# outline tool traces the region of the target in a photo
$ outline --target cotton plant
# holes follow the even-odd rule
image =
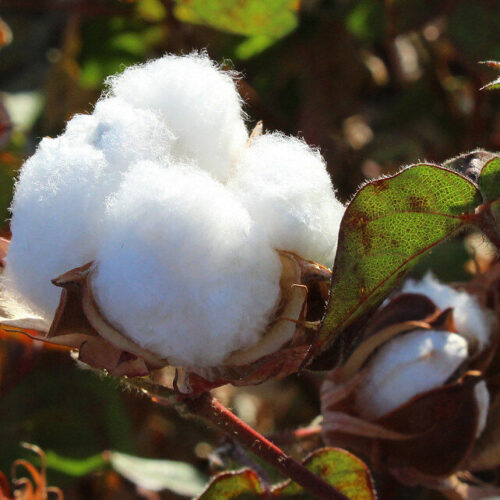
[[[244,493],[300,494],[305,490],[318,498],[343,500],[347,497],[331,486],[362,489],[367,498],[375,498],[371,476],[363,463],[339,450],[321,449],[301,465],[241,421],[211,395],[209,390],[227,383],[237,385],[256,384],[303,370],[331,370],[322,390],[323,436],[327,444],[343,445],[369,458],[374,469],[388,472],[403,482],[437,486],[458,492],[456,470],[497,468],[500,444],[493,421],[500,404],[497,392],[488,383],[498,343],[498,328],[490,310],[500,310],[497,291],[500,274],[498,259],[466,290],[452,288],[427,275],[421,282],[407,281],[399,292],[394,292],[420,257],[449,237],[475,226],[500,251],[499,201],[500,157],[494,153],[470,153],[440,165],[420,163],[362,185],[345,208],[337,199],[321,153],[300,139],[256,127],[249,133],[235,74],[218,67],[204,52],[184,56],[171,55],[128,69],[108,79],[107,88],[91,114],[73,116],[60,137],[43,139],[20,171],[12,206],[12,241],[0,241],[0,325],[8,331],[16,330],[51,343],[70,346],[79,363],[112,375],[162,404],[173,404],[208,420],[294,481],[270,489],[252,476],[252,489]],[[357,473],[354,485],[328,476],[334,458],[349,461]],[[219,485],[217,477],[200,499],[212,498]]]
[[[91,114],[73,116],[61,137],[42,139],[35,154],[21,168],[12,205],[12,236],[2,280],[4,308],[12,317],[5,322],[15,324],[22,309],[26,320],[45,329],[53,341],[66,342],[70,334],[81,334],[73,347],[81,346],[97,332],[106,344],[80,350],[80,360],[118,374],[144,374],[167,365],[205,376],[209,382],[221,378],[221,367],[240,367],[272,355],[285,346],[307,345],[308,333],[299,323],[307,318],[307,288],[328,281],[334,257],[339,225],[345,208],[336,198],[322,154],[299,139],[279,133],[248,134],[242,100],[236,89],[235,74],[221,69],[202,52],[183,56],[170,55],[129,69],[108,79],[108,87]],[[66,327],[68,311],[72,311],[76,282],[80,288],[83,322],[71,331]],[[128,352],[136,359],[116,365],[118,351]],[[303,352],[295,354],[294,366],[300,363]],[[188,380],[183,389],[191,391]]]

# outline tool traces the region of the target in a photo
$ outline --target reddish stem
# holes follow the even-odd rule
[[[347,500],[346,496],[336,490],[295,460],[286,454],[279,448],[241,420],[207,392],[197,397],[183,399],[181,404],[191,413],[202,417],[209,421],[219,429],[228,434],[242,445],[300,485],[310,493],[323,500]]]

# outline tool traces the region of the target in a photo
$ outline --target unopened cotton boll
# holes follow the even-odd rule
[[[434,330],[420,330],[401,335],[390,341],[379,349],[367,366],[367,371],[356,392],[356,405],[362,417],[369,419],[376,419],[405,403],[414,396],[442,385],[458,368],[468,358],[468,348],[466,340],[461,336],[454,333]]]
[[[201,168],[209,172],[220,181],[226,181],[231,174],[237,159],[246,145],[248,135],[243,119],[241,100],[231,74],[221,70],[204,53],[198,54],[194,53],[187,56],[178,56],[168,55],[142,65],[128,68],[121,74],[109,79],[111,93],[137,108],[153,111],[175,137],[172,146],[173,155],[183,160],[195,160]]]
[[[42,140],[36,153],[24,164],[17,183],[12,207],[13,215],[11,225],[13,235],[6,261],[7,265],[3,277],[4,285],[22,296],[32,309],[47,318],[52,318],[59,300],[60,290],[51,285],[51,280],[61,274],[94,259],[99,239],[99,230],[104,213],[105,198],[117,179],[107,176],[107,163],[101,151],[85,143],[76,144],[65,135],[54,139],[47,138]]]
[[[464,291],[460,292],[447,285],[440,283],[433,275],[429,273],[419,282],[412,280],[408,280],[405,284],[402,290],[403,293],[418,293],[426,296],[434,302],[440,309],[453,308],[453,315],[456,331],[461,335],[468,340],[471,347],[480,351],[489,343],[492,329],[492,322],[490,317],[479,305],[476,298]]]
[[[235,192],[259,226],[266,231],[274,247],[294,252],[305,258],[316,261],[327,266],[332,266],[335,253],[339,226],[344,210],[343,205],[336,199],[330,178],[324,161],[319,152],[314,150],[301,140],[276,133],[261,136],[254,139],[239,163],[236,173],[229,181],[228,186]]]
[[[281,266],[278,255],[248,213],[231,192],[204,172],[188,166],[174,165],[166,169],[159,165],[137,164],[126,176],[120,190],[109,209],[103,240],[96,259],[96,272],[92,286],[99,307],[107,319],[136,343],[177,365],[212,366],[224,360],[232,351],[249,346],[258,341],[279,298],[279,285]]]

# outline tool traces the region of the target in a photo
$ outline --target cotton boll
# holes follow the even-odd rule
[[[281,265],[277,254],[241,205],[226,188],[204,172],[187,166],[173,165],[167,169],[147,163],[139,163],[127,174],[119,192],[109,209],[104,238],[96,260],[96,272],[92,284],[97,303],[106,318],[127,336],[144,348],[148,349],[178,365],[212,366],[218,364],[234,350],[251,345],[258,340],[278,300]]]
[[[83,142],[77,145],[65,135],[55,139],[43,139],[34,155],[24,164],[17,183],[12,207],[13,215],[11,226],[13,235],[8,252],[4,284],[23,297],[35,311],[49,319],[54,315],[61,291],[50,283],[51,279],[94,258],[98,243],[105,197],[119,180],[107,174],[108,165],[101,152]]]
[[[449,332],[429,330],[421,330],[398,336],[380,348],[369,363],[366,375],[357,390],[356,397],[356,405],[362,417],[369,419],[375,419],[400,406],[416,395],[428,390],[441,386],[467,358],[468,354],[467,342],[462,336]]]
[[[453,308],[453,318],[457,332],[466,338],[470,344],[480,351],[489,343],[492,328],[491,319],[486,312],[482,310],[475,298],[467,293],[458,291],[449,286],[441,283],[429,273],[419,282],[412,280],[408,280],[405,284],[402,290],[405,293],[417,293],[422,294],[430,298],[439,308],[444,309],[451,307]]]
[[[243,157],[233,178],[229,181],[228,185],[242,201],[254,220],[267,232],[275,248],[292,251],[307,259],[313,260],[328,266],[332,266],[336,248],[338,231],[344,208],[335,196],[330,178],[326,170],[325,162],[319,153],[300,140],[279,134],[267,134],[254,139]]]
[[[92,143],[103,152],[111,167],[125,170],[133,163],[140,160],[160,160],[170,153],[173,135],[152,111],[135,108],[120,98],[107,98],[98,102],[93,113],[93,117],[97,122]]]
[[[242,116],[241,100],[230,73],[222,71],[204,54],[193,54],[183,57],[168,55],[143,65],[127,68],[122,74],[112,77],[109,81],[111,93],[138,108],[154,111],[176,138],[172,146],[174,155],[178,158],[195,160],[201,168],[209,172],[220,181],[226,181],[231,173],[236,159],[244,148],[248,139],[248,135]]]

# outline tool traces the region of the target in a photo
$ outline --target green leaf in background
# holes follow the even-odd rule
[[[377,498],[374,488],[372,477],[366,465],[359,459],[350,453],[344,450],[335,448],[324,448],[314,452],[304,461],[304,465],[312,472],[319,476],[347,497],[354,500],[374,500]],[[315,499],[311,495],[307,495],[303,488],[295,482],[289,481],[283,485],[273,489],[273,495],[278,497],[295,498],[304,500]]]
[[[489,161],[483,168],[479,177],[478,182],[479,188],[485,202],[497,200],[500,200],[500,158],[498,157]]]
[[[102,16],[93,18],[82,25],[82,42],[85,47],[85,51],[81,53],[78,61],[80,65],[79,82],[84,88],[91,89],[99,88],[103,83],[106,77],[121,71],[126,66],[140,62],[150,53],[152,49],[163,38],[163,30],[159,24],[145,24],[139,18],[113,17]],[[138,11],[140,15],[159,16],[163,14],[159,11],[154,11],[155,4],[141,2],[138,6]],[[140,11],[139,6],[147,12]]]
[[[352,7],[346,18],[346,26],[349,31],[358,38],[364,41],[377,41],[383,39],[386,28],[386,16],[384,4],[376,0],[360,0],[362,1],[352,3]]]
[[[500,158],[498,157],[489,161],[483,168],[478,180],[479,189],[485,202],[490,202],[491,206],[490,210],[495,221],[500,225]],[[500,233],[500,230],[497,225],[496,230],[496,234]]]
[[[483,2],[475,0],[461,0],[451,11],[448,20],[447,32],[452,43],[467,56],[476,60],[481,58],[496,59],[500,58],[500,41],[498,35],[498,20],[500,13],[500,4],[497,2]]]
[[[133,483],[145,489],[154,491],[169,490],[174,492],[179,495],[192,497],[200,494],[203,489],[206,482],[207,478],[195,468],[187,463],[168,460],[148,459],[133,456],[116,452],[110,452],[109,460],[114,470]]]
[[[481,202],[481,197],[475,185],[467,179],[456,173],[434,165],[420,164],[406,169],[391,177],[375,180],[362,187],[348,206],[340,228],[338,249],[334,267],[329,305],[320,330],[319,341],[321,348],[330,346],[337,334],[357,319],[372,311],[417,262],[422,255],[460,229],[467,223],[467,215],[473,214],[475,209]]]
[[[89,457],[81,459],[76,459],[64,457],[61,456],[52,451],[49,451],[45,453],[46,464],[49,469],[74,477],[80,477],[85,476],[97,470],[100,470],[107,466],[108,462],[104,454],[99,454]]]
[[[49,450],[46,454],[46,462],[47,468],[73,477],[83,477],[95,471],[111,466],[115,471],[134,484],[148,490],[155,491],[168,490],[182,496],[191,497],[201,494],[208,479],[194,467],[187,463],[169,460],[151,459],[138,457],[114,451],[104,452],[100,454],[81,459],[63,457]]]
[[[300,2],[295,0],[176,0],[175,16],[181,21],[190,23],[206,25],[219,30],[249,37],[236,48],[236,56],[242,58],[248,58],[265,49],[281,38],[293,31],[299,25],[297,16]]]
[[[262,491],[260,481],[256,473],[250,469],[242,469],[244,470],[233,472],[224,472],[213,478],[205,490],[198,498],[198,500],[231,500],[235,499],[242,500],[247,500],[259,498]]]

